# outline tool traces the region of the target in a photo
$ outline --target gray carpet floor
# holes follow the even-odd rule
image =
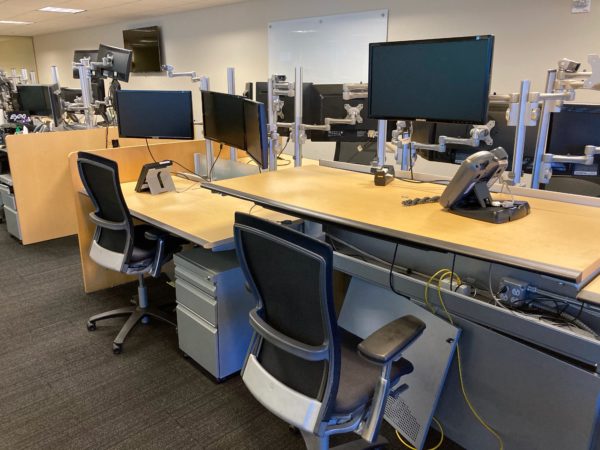
[[[126,342],[123,355],[113,356],[111,344],[124,319],[100,322],[95,332],[88,332],[85,325],[87,318],[96,313],[127,305],[136,288],[131,284],[89,295],[84,294],[76,238],[66,238],[24,247],[8,235],[4,223],[0,226],[0,449],[100,449],[111,448],[176,449],[195,448],[218,449],[304,449],[301,437],[289,431],[287,425],[264,409],[246,390],[238,375],[218,385],[203,373],[194,363],[184,358],[178,348],[175,329],[156,323],[138,327]],[[150,300],[174,300],[174,291],[160,279],[150,284]],[[390,448],[405,448],[397,441],[390,426],[385,423],[382,432],[391,442]],[[429,439],[432,446],[439,436],[433,430]],[[459,449],[448,441],[441,449]]]

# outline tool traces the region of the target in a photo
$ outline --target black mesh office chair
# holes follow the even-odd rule
[[[148,304],[147,288],[144,281],[145,273],[155,277],[160,275],[162,265],[170,260],[174,252],[178,251],[181,241],[155,228],[145,225],[134,225],[120,188],[117,162],[86,152],[78,152],[78,167],[81,180],[95,207],[95,211],[89,215],[96,228],[89,253],[91,259],[103,267],[124,273],[138,275],[138,305],[118,309],[93,316],[88,320],[87,326],[90,331],[96,330],[96,321],[128,315],[128,319],[113,342],[113,350],[116,354],[121,353],[124,340],[134,327],[141,321],[151,317],[175,326],[174,321],[166,314],[158,309],[151,308]]]
[[[329,435],[354,431],[362,438],[338,448],[370,448],[383,444],[377,439],[387,397],[392,387],[396,386],[401,376],[413,370],[412,364],[401,358],[401,352],[423,332],[426,324],[411,315],[393,321],[363,340],[338,327],[333,304],[333,251],[329,245],[283,226],[245,214],[237,213],[235,227],[236,250],[247,280],[257,300],[257,306],[250,314],[250,322],[255,331],[242,372],[243,381],[254,396],[270,411],[301,431],[308,449],[329,449]]]

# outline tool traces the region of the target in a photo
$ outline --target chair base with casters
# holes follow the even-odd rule
[[[156,319],[163,322],[176,327],[176,323],[169,315],[157,308],[148,305],[147,288],[144,281],[144,275],[139,273],[138,277],[139,283],[138,289],[139,305],[120,308],[95,315],[88,319],[87,326],[88,331],[96,331],[96,322],[107,319],[119,317],[129,317],[113,342],[113,354],[119,354],[122,352],[124,340],[140,321],[145,322],[150,318]]]
[[[173,254],[181,249],[182,240],[171,236],[149,226],[143,225],[134,226],[134,232],[136,245],[133,250],[131,263],[126,268],[125,273],[138,275],[138,286],[137,305],[117,309],[95,315],[88,319],[87,326],[88,331],[96,331],[96,322],[117,317],[126,317],[128,318],[113,342],[113,354],[122,354],[124,341],[139,322],[146,323],[152,318],[176,327],[176,320],[158,308],[149,305],[147,288],[144,277],[145,273],[157,278],[160,274],[160,269],[165,262],[171,259]],[[90,256],[98,262],[106,264],[108,254],[102,249],[93,247]]]

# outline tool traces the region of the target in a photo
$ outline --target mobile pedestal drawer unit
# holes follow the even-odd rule
[[[4,218],[6,222],[8,232],[15,237],[20,240],[22,239],[21,234],[19,221],[15,198],[12,186],[12,179],[10,174],[2,174],[0,177],[0,191],[1,203],[3,203]]]
[[[178,336],[180,349],[211,374],[218,380],[241,370],[248,348],[252,333],[249,323],[249,312],[256,304],[254,297],[246,288],[246,283],[234,251],[214,252],[200,248],[195,248],[175,255],[174,260],[175,264]]]

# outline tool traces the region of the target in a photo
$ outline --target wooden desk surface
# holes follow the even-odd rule
[[[173,177],[177,191],[154,196],[147,192],[141,193],[135,192],[136,182],[129,182],[121,184],[124,197],[132,216],[190,241],[208,249],[220,246],[231,242],[233,238],[234,215],[236,211],[250,212],[252,207],[252,214],[272,220],[285,220],[291,217],[258,206],[254,207],[253,203],[228,196],[223,196],[200,188],[198,183]]]
[[[317,166],[308,166],[285,171],[274,172],[211,183],[203,183],[203,187],[228,194],[288,213],[315,220],[344,225],[383,237],[399,239],[465,255],[514,266],[551,275],[584,285],[600,272],[600,233],[595,232],[600,222],[600,208],[570,204],[547,200],[528,198],[532,210],[530,215],[518,221],[497,225],[466,218],[447,212],[438,203],[404,207],[400,203],[405,199],[440,194],[445,186],[424,183],[417,184],[396,180],[384,187],[373,186],[373,176]]]

